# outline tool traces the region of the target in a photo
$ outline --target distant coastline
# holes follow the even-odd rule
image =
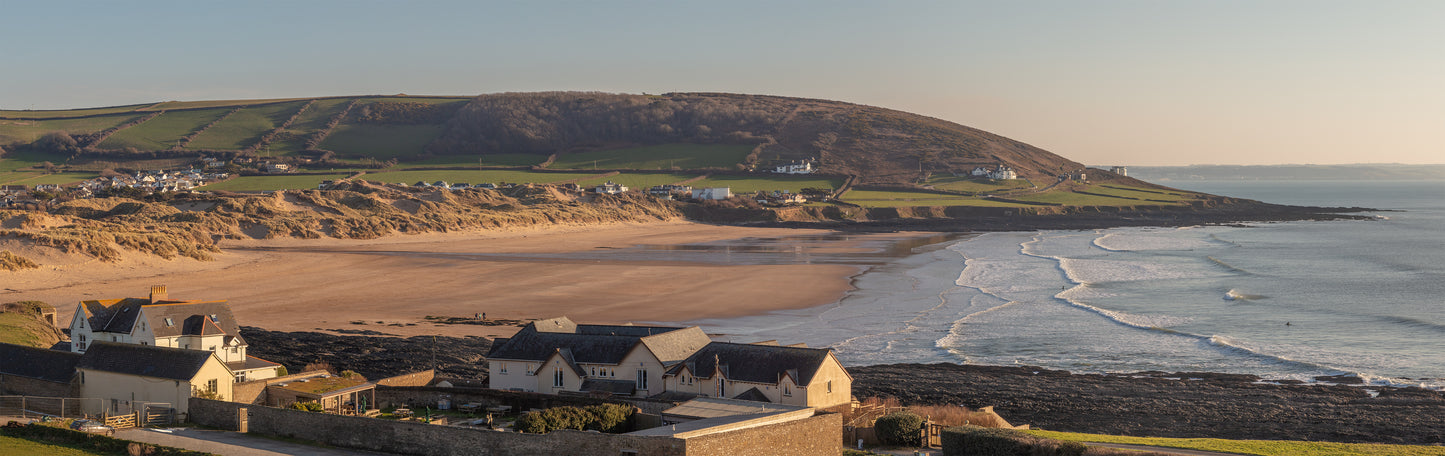
[[[1317,165],[1302,164],[1298,165],[1198,165],[1176,166],[1129,166],[1128,171],[1130,176],[1147,181],[1166,184],[1179,181],[1220,180],[1218,181],[1240,180],[1445,180],[1445,164],[1371,164]]]

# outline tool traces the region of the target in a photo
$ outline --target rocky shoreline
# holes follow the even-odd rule
[[[1356,207],[1317,207],[1280,205],[1248,200],[1231,200],[1230,203],[1209,207],[1158,207],[1148,210],[1134,210],[1091,207],[1068,207],[1065,213],[1032,215],[1004,215],[996,208],[979,209],[957,217],[904,217],[884,211],[870,211],[870,218],[863,220],[834,220],[757,222],[756,226],[772,227],[830,229],[844,231],[867,232],[911,231],[976,232],[1098,229],[1126,227],[1172,227],[1206,225],[1240,225],[1250,223],[1345,220],[1376,220],[1373,216],[1357,214],[1364,212],[1379,212],[1379,209]]]
[[[1419,388],[1380,388],[1341,384],[1285,384],[1264,382],[1252,375],[1187,372],[1179,373],[1149,372],[1110,375],[1082,374],[1032,367],[937,364],[899,364],[850,367],[855,397],[895,397],[905,404],[955,404],[974,408],[990,406],[1011,422],[1048,430],[1139,436],[1421,444],[1445,444],[1445,393]],[[339,329],[347,335],[312,332],[284,332],[244,327],[253,355],[280,363],[295,372],[310,362],[327,362],[336,370],[355,370],[371,380],[431,368],[434,349],[438,376],[479,381],[487,376],[484,356],[492,341],[481,337],[393,337],[371,330]],[[1320,380],[1345,383],[1359,379],[1347,377]]]
[[[854,379],[853,392],[856,397],[895,397],[905,404],[955,404],[970,407],[994,406],[996,411],[1011,422],[1046,430],[1159,437],[1287,440],[1438,445],[1445,444],[1445,394],[1421,388],[1370,388],[1338,384],[1279,384],[1263,382],[1253,375],[1149,372],[1116,375],[1080,374],[1030,367],[941,364],[895,364],[849,367]]]

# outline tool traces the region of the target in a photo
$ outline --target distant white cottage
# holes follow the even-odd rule
[[[626,186],[609,181],[605,183],[596,187],[595,188],[595,192],[601,194],[618,194],[626,192],[629,190]]]
[[[1110,171],[1120,176],[1128,176],[1128,172],[1127,167],[1123,166],[1114,166],[1113,166]]]
[[[996,168],[991,170],[986,167],[978,166],[970,173],[974,177],[984,177],[997,180],[1006,180],[1017,179],[1017,173],[1007,166],[1000,164]]]
[[[692,198],[699,200],[724,200],[732,197],[730,187],[720,187],[716,188],[694,188],[692,191]]]
[[[812,173],[816,170],[813,166],[811,161],[805,160],[796,160],[776,167],[774,172],[782,174],[808,174]]]

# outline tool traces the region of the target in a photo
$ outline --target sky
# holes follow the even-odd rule
[[[0,109],[63,109],[164,101],[378,94],[472,95],[501,92],[571,90],[640,93],[695,91],[770,94],[846,101],[918,113],[993,132],[1093,165],[1445,163],[1445,1],[1224,0],[900,1],[450,1],[221,1],[47,2],[0,0],[7,21],[0,29]]]

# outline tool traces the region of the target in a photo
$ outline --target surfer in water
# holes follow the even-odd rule
[[[1286,322],[1285,326],[1292,326],[1291,322]]]

